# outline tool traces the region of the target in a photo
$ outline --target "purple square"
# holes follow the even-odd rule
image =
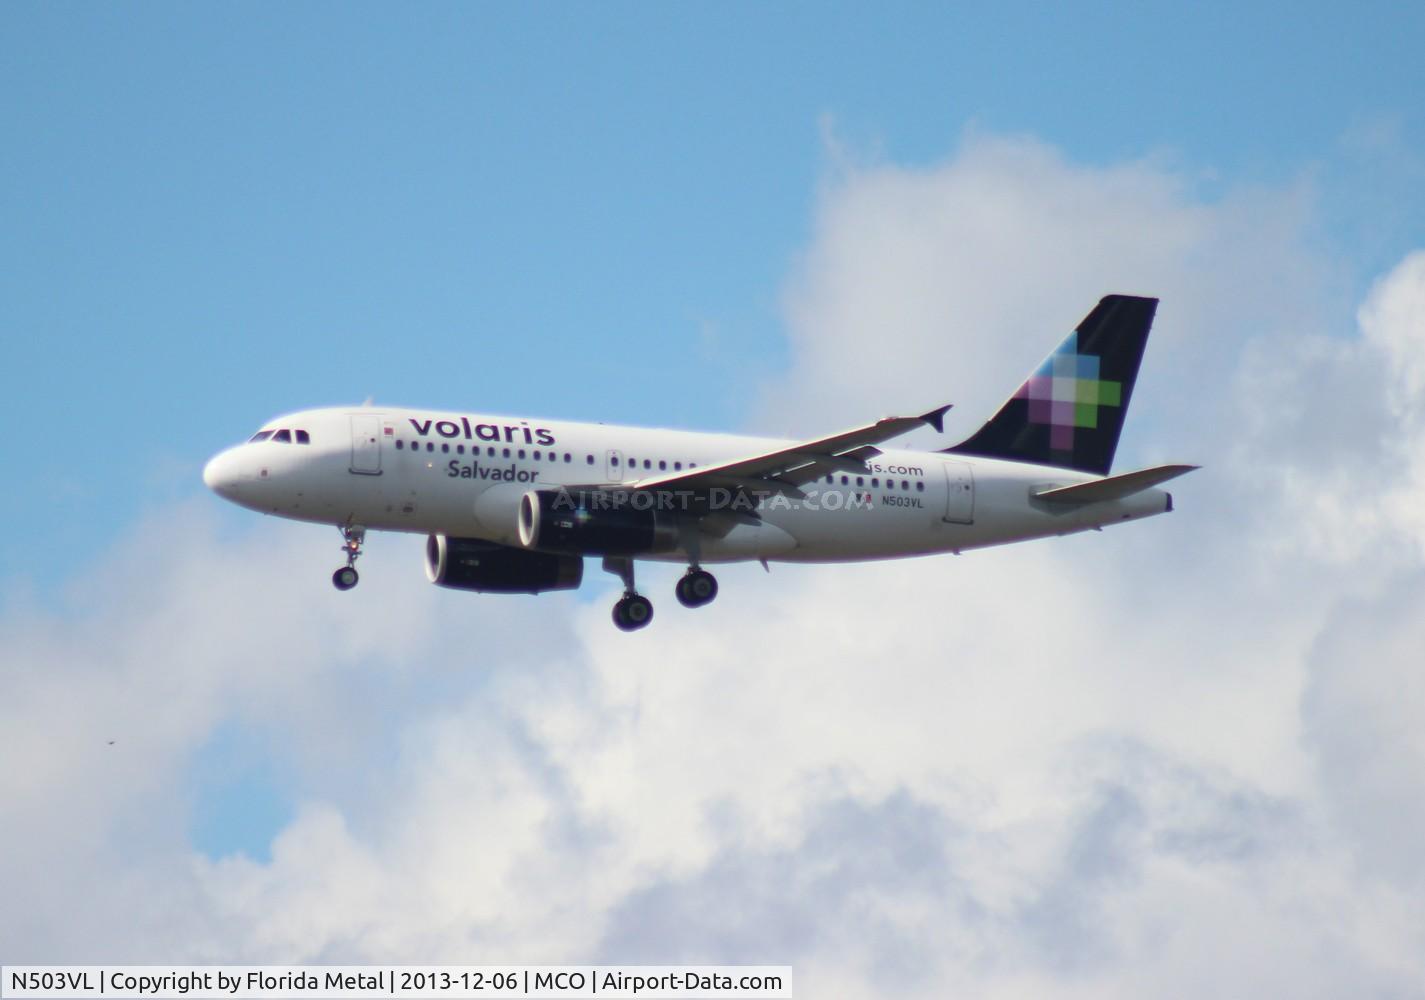
[[[1054,379],[1050,377],[1037,375],[1030,378],[1028,385],[1030,399],[1038,399],[1047,400],[1053,398]]]

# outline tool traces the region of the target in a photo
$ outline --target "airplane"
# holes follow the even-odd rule
[[[339,527],[346,560],[331,576],[337,590],[348,591],[359,582],[355,566],[369,529],[426,534],[426,576],[439,586],[483,593],[537,593],[578,588],[586,557],[595,557],[624,584],[612,620],[624,632],[644,628],[653,618],[653,604],[634,586],[637,559],[687,564],[674,594],[689,609],[708,605],[718,594],[718,582],[705,566],[739,561],[844,562],[949,553],[1095,529],[1172,511],[1172,495],[1158,487],[1198,466],[1166,465],[1114,475],[1109,473],[1158,302],[1157,298],[1108,294],[979,431],[958,444],[935,451],[882,448],[886,442],[926,425],[942,434],[947,404],[913,416],[893,416],[821,438],[799,441],[369,405],[304,410],[268,421],[250,439],[213,457],[202,472],[206,485],[225,499],[261,513]]]

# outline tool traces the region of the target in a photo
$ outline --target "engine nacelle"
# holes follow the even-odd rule
[[[426,571],[431,582],[449,588],[481,592],[504,593],[532,593],[576,589],[582,581],[583,561],[580,557],[528,551],[481,540],[432,535],[427,538]]]
[[[621,489],[592,488],[569,490],[531,490],[524,494],[519,507],[519,539],[524,548],[577,553],[581,555],[631,555],[670,551],[678,547],[677,515],[657,508],[658,497],[652,493]]]

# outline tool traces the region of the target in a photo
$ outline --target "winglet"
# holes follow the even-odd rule
[[[948,404],[921,415],[918,419],[930,425],[939,433],[943,433],[943,422],[945,414],[952,408],[953,404]]]

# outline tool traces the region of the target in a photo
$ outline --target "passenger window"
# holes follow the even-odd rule
[[[450,445],[447,443],[442,443],[441,447],[442,453],[449,453],[450,449]]]
[[[254,443],[264,441],[271,437],[274,431],[268,430],[264,430],[256,433],[249,439],[249,443]]]
[[[518,449],[518,458],[522,460],[526,457],[526,453],[524,449]]]
[[[917,491],[924,491],[925,486],[924,482],[917,482],[916,487]]]
[[[532,458],[537,461],[541,460],[542,451],[536,450],[532,452]]]
[[[434,442],[427,442],[426,447],[427,452],[434,452]]]
[[[280,429],[272,437],[273,442],[291,443],[291,435],[289,429]]]
[[[569,453],[564,453],[564,461],[566,464],[572,462],[572,455]]]
[[[901,485],[902,490],[909,490],[910,486],[909,481],[902,480]]]
[[[310,437],[307,431],[298,429],[295,433],[296,435],[296,443],[303,445],[307,445],[310,444]]]
[[[594,465],[594,455],[590,454],[586,456],[586,464],[590,465]]]
[[[457,444],[456,449],[458,454],[464,454],[464,444]]]
[[[611,457],[613,467],[614,466],[618,466],[620,462],[619,456],[615,455]]]
[[[395,443],[396,450],[402,450],[404,445],[402,440],[398,439]]]
[[[660,471],[666,471],[667,467],[667,462],[664,460],[659,460],[659,467]]]
[[[507,447],[502,449],[502,457],[507,458],[511,458],[511,450]]]
[[[675,461],[674,465],[675,471],[681,471],[682,467],[682,463],[679,461]]]
[[[879,479],[874,477],[871,481],[873,488],[879,488]]]
[[[864,486],[864,478],[859,476],[856,479],[856,486],[860,487]]]
[[[841,485],[848,485],[849,481],[847,475],[841,475]]]

